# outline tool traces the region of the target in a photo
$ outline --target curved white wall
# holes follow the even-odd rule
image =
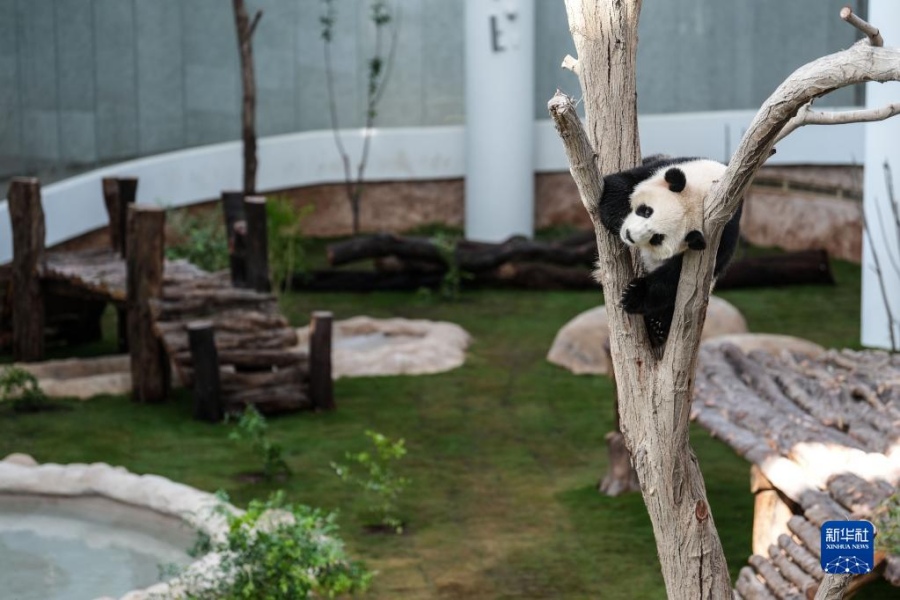
[[[47,246],[56,244],[104,226],[108,222],[101,194],[101,179],[107,176],[139,176],[137,202],[170,206],[182,206],[217,198],[224,189],[239,189],[241,184],[241,143],[232,142],[188,149],[109,166],[46,186],[42,191],[47,224]],[[464,177],[465,169],[463,126],[375,129],[367,178],[373,181],[410,181]],[[663,152],[675,155],[694,155],[726,160],[755,113],[751,111],[651,115],[639,118],[643,154]],[[273,190],[342,181],[341,161],[335,151],[331,130],[266,137],[259,141],[258,189]],[[777,147],[777,152],[768,162],[774,164],[860,164],[864,153],[862,124],[802,128]],[[556,132],[550,120],[535,121],[535,172],[568,171],[568,165]],[[13,246],[6,200],[0,201],[0,264],[10,261]],[[343,132],[348,149],[353,154],[361,147],[362,129]]]

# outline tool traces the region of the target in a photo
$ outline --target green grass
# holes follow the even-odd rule
[[[74,405],[70,411],[25,415],[0,411],[0,454],[16,451],[31,453],[41,462],[110,462],[140,473],[155,473],[207,490],[225,489],[238,504],[285,487],[289,499],[340,511],[343,534],[352,552],[380,571],[370,595],[375,598],[562,598],[665,598],[651,526],[639,493],[608,499],[594,490],[606,468],[605,433],[613,427],[612,387],[605,377],[575,376],[546,362],[545,355],[558,329],[572,317],[602,301],[599,293],[484,291],[465,294],[459,303],[438,303],[405,293],[286,295],[281,305],[294,323],[304,324],[312,310],[331,309],[338,319],[360,314],[448,320],[464,326],[474,338],[465,367],[437,376],[343,379],[336,383],[337,412],[329,414],[302,413],[270,419],[270,436],[283,445],[294,476],[284,484],[249,484],[235,475],[259,468],[240,443],[228,440],[229,426],[199,423],[190,419],[190,394],[179,391],[170,403],[157,406],[134,405],[124,397],[100,397]],[[827,345],[858,345],[860,268],[837,263],[838,286],[736,291],[721,294],[743,311],[753,330],[801,335]],[[413,479],[400,507],[410,526],[403,537],[364,533],[360,498],[330,471],[329,462],[342,460],[345,452],[367,449],[366,428],[406,440],[409,454],[400,464],[401,474]],[[749,464],[696,426],[691,439],[705,476],[712,509],[734,579],[750,552],[753,501],[749,489]],[[888,588],[869,587],[861,598],[890,597]]]

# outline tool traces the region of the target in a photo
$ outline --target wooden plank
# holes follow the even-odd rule
[[[127,287],[128,331],[130,349],[133,392],[133,400],[137,402],[161,402],[167,397],[169,389],[169,363],[162,346],[153,329],[153,319],[150,308],[150,300],[159,296],[162,289],[165,211],[159,207],[131,205],[128,215],[128,233],[126,237],[128,262]]]
[[[122,257],[126,259],[129,246],[127,238],[129,231],[128,219],[129,207],[135,204],[138,181],[138,177],[121,177],[117,179],[118,189],[117,202],[120,248],[122,253]]]
[[[14,360],[27,362],[43,360],[44,355],[44,300],[41,287],[40,272],[43,267],[45,244],[45,223],[41,200],[40,182],[37,178],[17,178],[11,181],[8,192],[8,208],[11,222],[13,243],[12,274],[12,349]]]

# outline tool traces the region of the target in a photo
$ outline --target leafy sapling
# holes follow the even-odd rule
[[[392,465],[403,458],[407,452],[404,439],[393,440],[379,433],[368,430],[364,433],[371,441],[374,446],[374,451],[365,451],[345,454],[348,464],[331,463],[332,468],[342,481],[362,488],[369,511],[369,526],[375,528],[387,528],[400,535],[403,531],[405,523],[399,515],[398,500],[411,481],[407,478],[397,475]]]
[[[238,422],[236,427],[229,435],[230,439],[247,443],[262,462],[262,476],[267,481],[272,481],[278,477],[286,477],[290,475],[291,471],[284,458],[281,445],[271,441],[267,436],[268,424],[264,416],[252,405],[247,405]]]

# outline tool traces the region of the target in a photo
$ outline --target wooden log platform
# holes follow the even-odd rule
[[[776,489],[795,513],[784,522],[770,528],[770,540],[755,526],[772,522],[774,514],[757,514],[754,530],[754,553],[736,581],[735,598],[813,598],[824,576],[819,564],[821,525],[828,520],[871,519],[881,503],[900,488],[900,454],[895,450],[900,440],[900,356],[878,351],[829,351],[815,358],[789,353],[772,354],[760,351],[745,353],[733,345],[716,348],[701,348],[691,417],[754,464],[754,493],[762,489]],[[851,592],[871,580],[887,565],[885,576],[895,585],[900,585],[900,577],[888,575],[900,557],[876,553],[876,571],[850,581]],[[762,505],[780,506],[779,502]]]
[[[226,410],[238,410],[247,404],[254,404],[261,412],[269,414],[312,407],[309,398],[308,353],[296,350],[297,338],[295,331],[279,311],[276,299],[272,294],[233,288],[229,278],[208,273],[184,260],[167,260],[164,265],[163,286],[160,298],[149,303],[155,330],[185,386],[193,385],[193,367],[189,348],[188,323],[201,319],[211,322],[215,331],[215,345],[218,354],[222,396]],[[126,265],[120,254],[109,249],[47,253],[40,275],[45,285],[56,294],[104,300],[123,307],[126,301]]]

